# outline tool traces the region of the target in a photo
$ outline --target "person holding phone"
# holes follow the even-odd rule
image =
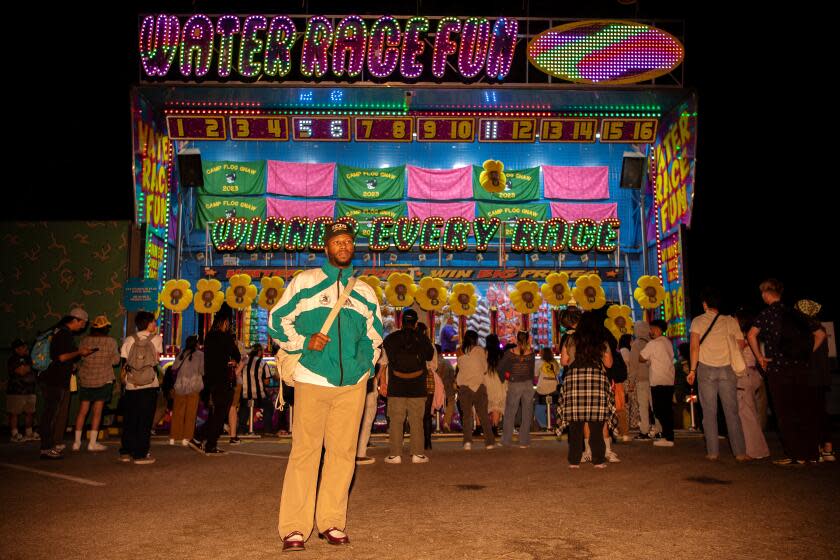
[[[72,451],[80,451],[82,433],[87,414],[91,411],[89,438],[87,450],[94,452],[104,451],[106,447],[97,441],[102,413],[105,402],[110,402],[113,394],[114,367],[119,365],[120,359],[116,342],[109,334],[111,324],[105,315],[99,315],[90,323],[90,334],[80,340],[80,349],[89,349],[90,353],[81,360],[78,373],[80,405],[75,424],[75,439],[72,447]]]

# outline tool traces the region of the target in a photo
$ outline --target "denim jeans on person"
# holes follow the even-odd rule
[[[746,451],[742,427],[738,411],[737,388],[737,379],[730,366],[714,367],[699,363],[697,369],[698,389],[701,405],[703,409],[703,423],[704,435],[706,442],[707,454],[711,456],[719,456],[719,446],[717,416],[717,404],[719,396],[722,405],[727,427],[728,438],[734,455],[739,456],[745,455]]]
[[[533,417],[535,392],[532,380],[522,382],[509,382],[504,417],[502,444],[506,446],[512,445],[513,433],[517,410],[521,405],[521,423],[519,431],[519,445],[530,445],[530,430]]]

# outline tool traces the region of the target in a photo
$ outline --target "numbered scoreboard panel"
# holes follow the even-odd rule
[[[475,119],[470,117],[442,117],[433,116],[429,117],[416,117],[417,129],[417,135],[416,140],[419,142],[445,142],[450,143],[469,142],[473,142],[475,138]]]
[[[249,116],[231,116],[229,119],[231,140],[256,141],[289,141],[288,117],[284,116]]]
[[[305,115],[291,116],[271,115],[171,114],[166,117],[169,136],[172,140],[235,141],[279,141],[386,142],[408,143],[412,142],[469,143],[477,141],[483,143],[586,143],[628,143],[651,144],[656,141],[658,118],[644,118],[504,117],[440,116],[429,115],[379,116]]]
[[[479,142],[531,143],[535,142],[536,136],[536,128],[537,120],[534,118],[481,118],[479,121]]]
[[[169,115],[166,119],[169,137],[173,140],[191,140],[222,141],[227,139],[226,122],[226,118],[222,115]]]
[[[413,138],[414,126],[413,128],[414,121],[413,117],[378,117],[366,116],[354,118],[354,140],[360,142],[411,142]]]
[[[292,124],[293,140],[298,141],[328,141],[349,142],[351,138],[351,128],[350,117],[330,116],[306,116],[304,117],[292,117]]]

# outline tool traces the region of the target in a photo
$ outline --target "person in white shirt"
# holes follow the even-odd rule
[[[707,451],[706,459],[717,460],[719,456],[719,447],[717,417],[717,401],[719,396],[726,421],[728,437],[732,451],[738,461],[747,461],[745,441],[738,411],[737,386],[737,378],[731,367],[728,336],[734,337],[736,341],[743,341],[744,337],[736,318],[722,315],[718,311],[720,298],[714,290],[706,289],[703,295],[703,306],[705,313],[692,321],[690,329],[690,370],[686,380],[693,385],[696,376],[698,380],[698,390],[703,413],[703,425]]]
[[[126,338],[121,347],[120,356],[124,360],[125,382],[125,392],[123,396],[124,422],[119,461],[143,465],[154,463],[155,459],[149,454],[152,424],[158,393],[160,389],[157,373],[162,346],[161,336],[156,335],[157,327],[154,316],[151,312],[140,311],[135,318],[136,333]]]
[[[650,322],[651,341],[640,351],[640,362],[649,364],[649,376],[654,414],[656,418],[662,427],[662,438],[653,441],[655,446],[668,447],[674,447],[673,396],[675,375],[673,343],[664,334],[667,329],[667,323],[660,319]]]

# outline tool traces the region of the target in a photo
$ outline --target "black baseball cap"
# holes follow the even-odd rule
[[[401,316],[402,320],[410,322],[414,321],[415,323],[418,319],[418,315],[416,311],[412,308],[408,308],[403,310]]]
[[[327,227],[324,237],[324,245],[328,244],[331,239],[339,235],[348,235],[355,240],[355,233],[351,225],[341,222],[336,222]]]

